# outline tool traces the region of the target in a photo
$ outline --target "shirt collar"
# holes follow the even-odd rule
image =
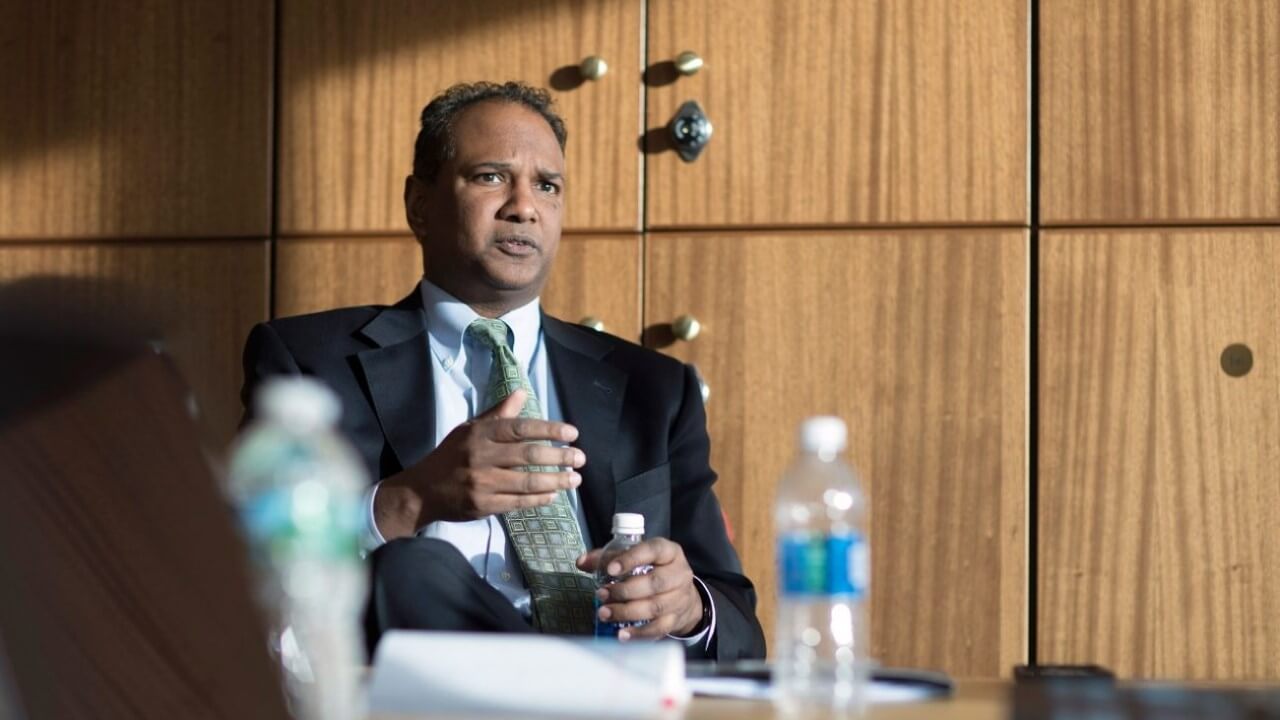
[[[461,353],[466,328],[475,320],[481,317],[469,306],[424,278],[420,284],[422,303],[426,313],[426,329],[431,339],[447,357],[451,365]],[[539,299],[535,299],[525,305],[512,310],[500,317],[510,327],[514,337],[513,353],[522,367],[529,367],[538,344],[541,331],[541,315]]]

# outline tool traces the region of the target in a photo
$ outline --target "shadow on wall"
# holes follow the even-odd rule
[[[423,44],[474,36],[479,43],[496,27],[516,27],[548,12],[571,13],[571,8],[597,0],[503,0],[497,3],[399,0],[370,4],[360,0],[207,0],[110,3],[99,0],[49,0],[45,2],[0,2],[0,66],[9,70],[0,86],[0,280],[49,275],[83,277],[82,302],[63,303],[63,307],[92,309],[111,328],[143,309],[164,321],[153,323],[206,409],[218,444],[227,441],[239,415],[240,348],[252,324],[270,313],[273,151],[272,127],[277,78],[299,87],[342,73],[359,75],[388,56]],[[394,88],[378,86],[406,115],[408,128],[434,89],[398,76],[409,87],[401,103]],[[351,123],[351,114],[382,112],[357,98],[315,120]],[[301,43],[293,63],[275,73],[276,37]],[[410,133],[385,150],[411,162],[413,137]],[[521,57],[494,47],[494,56],[518,73]],[[324,174],[322,164],[315,174],[329,183],[347,182],[339,173]],[[278,17],[298,17],[298,27],[274,27]],[[318,146],[301,153],[311,158],[331,149]]]
[[[159,237],[266,237],[270,234],[272,79],[277,3],[308,5],[322,0],[210,0],[109,3],[91,0],[0,3],[0,65],[9,69],[0,90],[0,238]],[[347,0],[325,9],[314,47],[301,51],[306,63],[279,69],[295,87],[336,70],[354,72],[403,47],[474,35],[482,42],[487,27],[522,23],[529,14],[597,0],[530,0],[480,3],[395,1],[371,5],[362,1]],[[414,118],[428,97],[405,97],[404,111]],[[406,168],[413,141],[405,137]],[[311,17],[291,7],[291,17]],[[368,31],[350,32],[352,26],[366,26]],[[289,26],[280,31],[289,43]]]
[[[36,276],[0,284],[0,336],[5,339],[0,365],[11,369],[0,374],[0,428],[78,393],[116,365],[143,350],[167,357],[165,320],[157,309],[184,302],[164,291],[109,278],[72,278],[56,276]],[[201,415],[195,396],[187,389],[184,403],[193,422],[201,426],[202,440],[207,448],[219,447],[223,440]],[[83,362],[89,348],[95,348],[91,362]],[[42,348],[38,361],[31,353],[31,348]],[[62,348],[63,352],[53,352],[49,348]]]

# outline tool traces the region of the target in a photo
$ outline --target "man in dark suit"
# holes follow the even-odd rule
[[[684,641],[689,656],[727,659],[764,656],[764,638],[755,615],[755,594],[728,539],[714,492],[704,412],[694,371],[663,354],[541,314],[538,299],[558,248],[564,199],[564,127],[545,92],[517,84],[480,84],[453,87],[426,106],[404,197],[409,224],[424,249],[424,280],[416,291],[394,306],[350,308],[273,321],[255,326],[245,347],[245,406],[259,381],[272,374],[307,373],[323,379],[339,394],[344,408],[342,428],[380,480],[368,496],[373,589],[367,621],[371,647],[385,629],[404,628],[528,632],[532,630],[582,632],[592,615],[616,623],[636,623],[618,633],[624,641],[669,637]],[[600,609],[593,610],[589,575],[597,569],[600,547],[609,539],[614,512],[643,513],[647,540],[610,564],[610,574],[628,578],[594,594]],[[550,544],[574,549],[569,568],[551,568],[540,527],[556,530]],[[564,610],[565,626],[553,623],[553,611]]]

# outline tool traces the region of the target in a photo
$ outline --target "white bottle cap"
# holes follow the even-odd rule
[[[258,415],[279,423],[293,430],[301,432],[334,426],[340,414],[340,401],[334,392],[318,380],[305,376],[282,376],[266,380],[255,396],[255,409]]]
[[[644,515],[636,513],[614,513],[612,529],[613,534],[644,535]]]
[[[802,449],[808,452],[817,453],[839,453],[846,449],[847,441],[847,427],[843,420],[837,417],[829,416],[816,416],[804,420],[800,427],[799,438]]]

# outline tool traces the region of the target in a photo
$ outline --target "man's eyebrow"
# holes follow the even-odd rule
[[[563,173],[557,171],[546,169],[539,168],[539,174],[543,179],[556,180],[563,180]]]
[[[503,170],[509,170],[513,167],[512,163],[500,161],[481,161],[470,164],[470,168],[475,168],[486,167]]]

